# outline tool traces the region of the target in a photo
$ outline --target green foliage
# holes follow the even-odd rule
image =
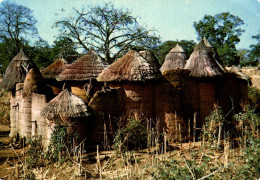
[[[248,97],[250,105],[250,108],[254,110],[255,113],[260,113],[260,90],[255,87],[249,86],[248,91]]]
[[[228,12],[224,12],[213,16],[209,15],[205,15],[203,19],[198,22],[194,22],[194,26],[196,31],[198,35],[198,39],[201,39],[205,37],[210,42],[213,47],[215,47],[220,58],[220,62],[226,65],[230,66],[239,64],[239,57],[237,54],[235,45],[239,42],[240,42],[240,37],[244,30],[240,28],[244,23],[244,21],[237,16],[232,15]]]
[[[46,154],[46,158],[52,162],[56,162],[63,163],[65,160],[67,156],[67,151],[66,147],[67,143],[67,130],[66,126],[62,125],[59,123],[55,123],[55,124],[52,135],[51,136],[50,142],[47,153]]]
[[[220,123],[222,127],[223,126],[227,127],[229,122],[225,120],[225,118],[223,114],[223,112],[220,106],[215,106],[213,110],[210,113],[205,119],[205,129],[206,131],[204,132],[205,138],[207,141],[212,142],[212,141],[217,139],[218,137],[219,129],[219,125]]]
[[[148,30],[137,22],[137,18],[133,17],[127,9],[116,9],[112,3],[106,3],[108,4],[94,6],[90,6],[87,8],[83,7],[81,10],[74,9],[76,15],[72,18],[64,18],[56,22],[55,27],[59,28],[60,33],[62,36],[70,38],[75,44],[82,48],[86,51],[90,48],[94,49],[101,54],[105,58],[107,62],[112,63],[116,59],[131,46],[138,47],[142,47],[148,49],[155,47],[159,41],[159,39],[154,33],[154,31]]]
[[[34,168],[44,163],[43,160],[43,155],[42,138],[41,136],[37,137],[33,137],[29,142],[29,147],[30,147],[28,151],[27,152],[29,158],[27,160],[28,167],[29,169]]]
[[[193,51],[194,48],[196,44],[195,43],[193,40],[182,40],[180,41],[166,41],[164,42],[160,45],[154,50],[155,53],[158,58],[159,63],[162,64],[163,64],[164,61],[166,56],[169,52],[171,49],[175,47],[177,43],[182,47],[189,57]]]
[[[195,179],[198,179],[203,177],[217,170],[217,168],[216,167],[212,167],[208,164],[210,164],[210,159],[206,158],[204,158],[202,163],[197,163],[196,161],[192,161],[186,160],[183,156],[182,160],[183,159],[182,161],[174,159],[173,158],[170,162],[168,161],[164,161],[159,164],[158,163],[157,169],[153,174],[153,176],[157,179],[167,179],[171,180],[177,179],[184,180],[189,179],[193,179],[193,175]]]
[[[71,39],[71,38],[60,36],[54,42],[54,44],[52,48],[51,55],[51,59],[57,59],[58,57],[62,57],[66,59],[69,62],[67,63],[71,63],[79,57],[79,53],[76,51],[76,47],[74,43]]]
[[[250,46],[251,50],[249,56],[250,63],[252,66],[256,66],[260,64],[260,34],[256,34],[258,35],[251,37],[256,40],[257,40],[257,43],[253,45]]]
[[[237,50],[237,54],[238,54],[240,60],[240,64],[242,67],[251,65],[249,58],[249,50],[245,49],[239,49],[241,50]]]
[[[145,148],[147,144],[147,131],[145,126],[143,125],[141,120],[132,118],[130,120],[129,118],[125,126],[119,128],[116,133],[114,140],[114,149],[115,149],[120,152],[120,151],[133,150],[137,150],[143,148]]]
[[[16,53],[18,53],[21,47],[23,46],[24,42],[28,40],[28,37],[36,37],[34,36],[38,34],[37,29],[35,25],[37,21],[34,17],[33,14],[32,10],[24,6],[9,2],[10,1],[5,1],[0,4],[0,7],[0,41],[6,43],[8,39],[12,41],[10,42],[14,45]]]

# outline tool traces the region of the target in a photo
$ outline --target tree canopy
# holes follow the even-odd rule
[[[228,12],[224,12],[213,16],[209,15],[205,15],[203,19],[198,22],[194,22],[194,26],[196,31],[198,35],[199,40],[205,37],[211,44],[214,48],[215,47],[220,58],[220,61],[225,65],[230,65],[228,66],[240,64],[239,63],[239,56],[237,55],[236,46],[235,46],[239,41],[240,43],[240,37],[244,30],[240,28],[244,23],[244,21],[237,16],[232,15]]]
[[[250,46],[251,50],[249,56],[249,63],[254,66],[255,66],[260,64],[260,33],[254,36],[251,37],[256,40],[257,40],[257,43]]]
[[[33,11],[28,8],[24,6],[15,4],[16,3],[10,3],[9,1],[5,1],[1,3],[0,12],[0,37],[1,41],[12,41],[12,43],[14,43],[16,49],[16,53],[18,53],[24,41],[28,40],[27,37],[37,35],[37,29],[35,25],[37,21],[34,17],[33,15]]]
[[[117,9],[110,3],[100,6],[89,6],[88,8],[84,8],[84,7],[80,10],[74,9],[76,15],[72,18],[65,18],[56,22],[55,26],[58,28],[62,36],[68,37],[72,39],[74,43],[85,50],[92,48],[101,54],[107,61],[107,62],[111,63],[130,47],[135,46],[142,47],[147,49],[154,48],[157,44],[159,42],[159,38],[154,34],[154,31],[148,30],[137,22],[137,18],[130,15],[130,12],[126,9]]]

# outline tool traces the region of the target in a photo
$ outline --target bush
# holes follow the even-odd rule
[[[147,132],[146,127],[142,124],[141,120],[132,118],[133,119],[128,119],[126,125],[123,127],[119,127],[119,128],[116,133],[114,140],[114,149],[120,152],[122,151],[131,150],[136,150],[144,148],[147,146]]]
[[[43,160],[43,155],[44,155],[43,153],[42,138],[40,135],[39,137],[35,137],[32,139],[30,139],[29,144],[29,150],[27,152],[29,159],[27,161],[29,170],[31,168],[37,167],[37,166],[42,164],[44,163]]]
[[[65,125],[61,125],[60,123],[55,123],[54,129],[52,134],[51,137],[49,146],[46,154],[46,158],[52,162],[57,162],[62,163],[65,161],[67,152],[66,146],[67,144],[67,129]]]
[[[254,110],[255,113],[260,113],[260,90],[255,87],[249,86],[248,91],[248,96],[250,107],[250,108]]]

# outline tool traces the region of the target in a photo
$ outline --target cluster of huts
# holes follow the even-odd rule
[[[77,131],[81,139],[94,143],[101,143],[105,138],[105,134],[113,134],[116,130],[114,125],[118,119],[123,117],[128,118],[132,117],[159,121],[161,128],[165,129],[169,140],[174,140],[176,126],[180,126],[184,137],[188,129],[188,121],[192,124],[195,114],[197,121],[196,127],[201,127],[215,104],[221,106],[225,115],[231,114],[241,110],[243,104],[247,102],[247,90],[248,80],[243,76],[239,76],[234,72],[228,72],[217,60],[216,52],[205,39],[200,41],[189,58],[182,48],[178,44],[169,52],[165,58],[164,64],[160,67],[156,58],[151,52],[130,50],[122,57],[110,65],[105,61],[93,50],[72,63],[68,64],[65,59],[60,58],[40,72],[35,64],[21,51],[10,63],[2,80],[1,87],[10,90],[11,99],[10,106],[11,137],[21,136],[27,139],[40,134],[43,138],[43,144],[47,146],[56,121],[67,124],[69,132]]]

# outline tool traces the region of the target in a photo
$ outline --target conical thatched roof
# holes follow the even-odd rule
[[[189,69],[191,71],[190,76],[195,77],[211,77],[222,76],[224,73],[222,69],[216,61],[214,57],[213,56],[213,52],[210,48],[205,45],[204,40],[201,40],[197,46],[195,47],[193,52],[187,62],[185,66],[185,69]]]
[[[106,68],[109,64],[105,61],[93,50],[89,50],[87,54],[83,56],[71,64],[66,67],[56,78],[59,81],[83,81],[91,79],[96,79],[99,74],[100,74],[102,70]]]
[[[152,67],[156,67],[158,70],[160,67],[159,63],[157,59],[153,53],[149,51],[140,51],[139,54],[143,57],[149,62]]]
[[[183,49],[179,44],[175,44],[177,45],[166,55],[165,60],[163,64],[160,69],[162,73],[163,72],[167,70],[179,69],[183,69],[185,67],[186,61],[188,57],[184,50]]]
[[[44,79],[38,69],[32,68],[27,75],[24,82],[23,95],[23,97],[28,97],[32,95],[33,93],[37,93],[42,94],[45,90],[46,92],[46,86],[44,82]]]
[[[155,64],[156,63],[150,63],[151,59],[147,60],[136,51],[132,50],[128,52],[121,58],[112,64],[99,75],[97,79],[99,81],[108,82],[117,81],[115,82],[126,81],[144,81],[161,78],[161,74],[158,68]]]
[[[217,60],[219,56],[218,56],[217,52],[214,47],[210,44],[208,40],[204,37],[203,39],[205,46],[211,49],[213,53],[213,56],[216,62],[222,70],[223,72],[227,73],[227,71],[223,65]]]
[[[15,89],[16,82],[17,83],[23,83],[28,72],[32,67],[36,67],[34,63],[29,59],[23,51],[22,49],[13,59],[10,63],[6,70],[5,74],[2,81],[0,85],[0,88],[2,88],[10,90]]]
[[[58,59],[53,63],[47,67],[45,69],[41,70],[41,74],[42,74],[44,78],[52,79],[56,79],[56,76],[60,74],[63,69],[67,66],[68,62],[63,58],[60,58]]]
[[[86,117],[90,115],[88,111],[88,109],[84,101],[80,98],[66,89],[63,90],[63,91],[48,103],[46,107],[42,110],[41,115],[45,118],[46,118],[50,120],[54,120],[59,118],[63,120],[66,119],[71,118],[75,118]]]

